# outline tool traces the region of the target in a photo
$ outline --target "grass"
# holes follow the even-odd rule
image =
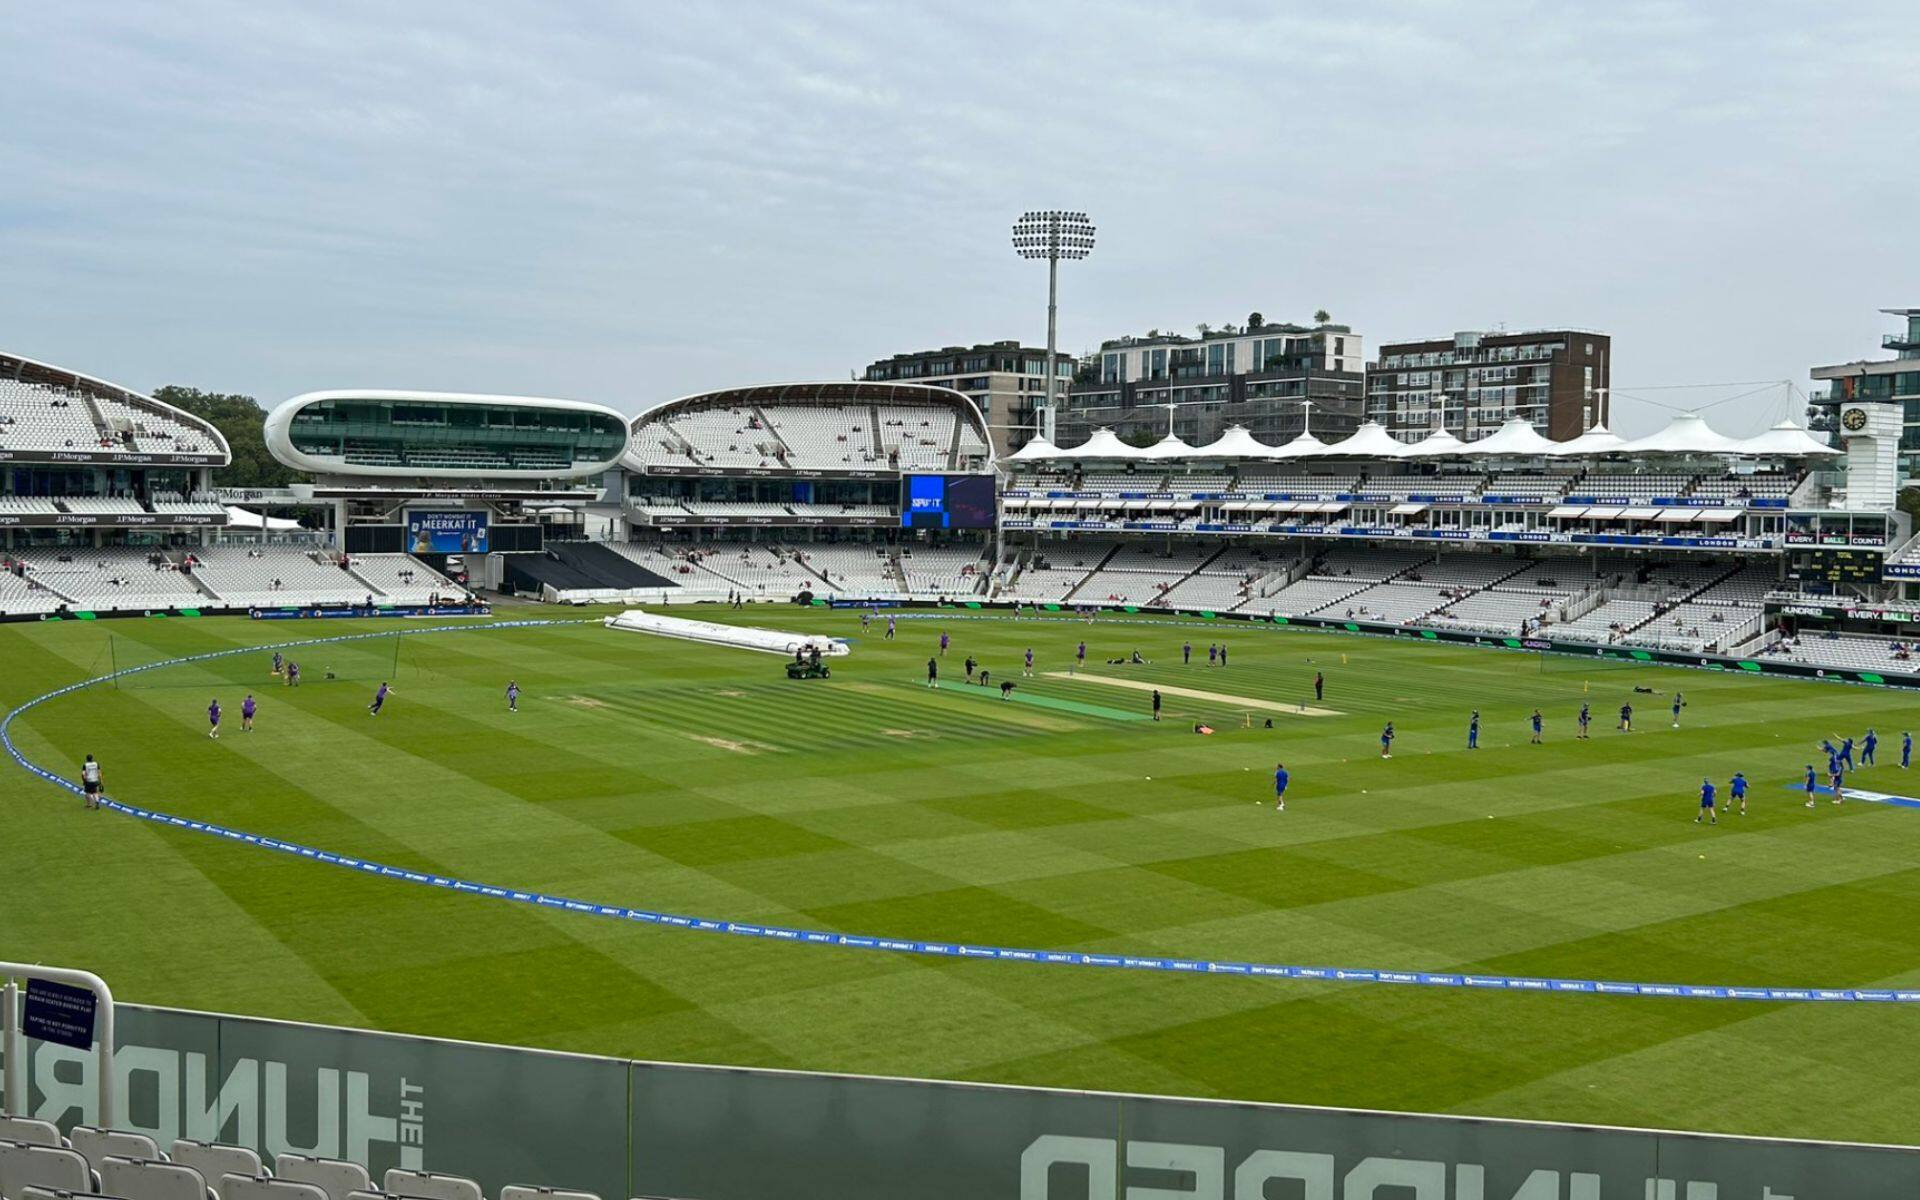
[[[1878,726],[1892,754],[1920,704],[1893,691],[1654,667],[1611,667],[1472,648],[1205,622],[1022,620],[950,613],[903,620],[892,644],[845,612],[762,609],[725,618],[858,638],[830,681],[787,682],[778,658],[575,625],[371,640],[298,651],[308,683],[295,693],[269,679],[265,651],[146,673],[40,706],[13,726],[28,756],[71,775],[91,750],[120,799],[399,865],[665,911],[892,936],[1278,962],[1702,983],[1912,986],[1920,983],[1920,814],[1862,804],[1804,810],[1793,784],[1820,736]],[[1904,1006],[1751,1004],[1389,988],[905,958],[598,921],[354,875],[215,839],[80,809],[79,801],[6,765],[0,865],[17,885],[0,951],[99,970],[127,1000],[656,1058],[1880,1141],[1909,1141],[1920,1014]],[[0,701],[8,706],[93,673],[191,653],[383,627],[206,618],[0,626]],[[1144,693],[1053,676],[1084,636],[1091,672],[1279,703],[1310,702],[1313,671],[1327,674],[1326,717],[1293,717],[1168,691],[1164,722],[1146,722]],[[1754,781],[1750,815],[1693,825],[1698,781],[1740,770]],[[1018,684],[1015,703],[965,689],[959,664],[970,653]],[[940,630],[953,635],[937,693],[923,682]],[[1274,761],[1294,774],[1286,815],[1270,808]],[[204,709],[217,694],[230,714],[221,740],[206,738]],[[1574,741],[1573,714],[1584,699],[1595,711],[1594,740]],[[1883,764],[1861,781],[1897,793],[1909,777]],[[245,689],[263,702],[255,733],[237,728]],[[397,689],[385,716],[364,709],[379,678]],[[1633,697],[1641,731],[1615,734],[1613,713]],[[1389,717],[1399,732],[1392,761],[1379,760],[1376,735]],[[1231,667],[1204,666],[1206,642],[1230,641]],[[1482,711],[1481,750],[1464,751],[1466,713]],[[1547,744],[1528,746],[1527,713],[1545,711]],[[1668,729],[1666,700],[1686,692],[1684,729]],[[517,716],[501,696],[510,675],[525,689]],[[1137,647],[1151,666],[1104,666]],[[1039,677],[1018,677],[1029,644]]]

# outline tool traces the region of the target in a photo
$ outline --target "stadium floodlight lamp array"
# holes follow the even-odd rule
[[[1024,259],[1084,259],[1090,254],[1095,242],[1095,228],[1085,212],[1049,211],[1028,211],[1014,223],[1012,240],[1017,253]]]
[[[1061,259],[1077,260],[1087,258],[1094,246],[1096,228],[1084,212],[1053,210],[1037,210],[1024,213],[1012,226],[1012,243],[1021,258],[1047,260],[1049,272],[1048,327],[1045,367],[1046,388],[1040,435],[1051,442],[1056,438],[1055,401],[1058,375],[1056,360],[1057,306],[1057,267]]]

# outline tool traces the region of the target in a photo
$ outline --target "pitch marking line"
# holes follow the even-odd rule
[[[1304,705],[1218,693],[1174,685],[1109,677],[1095,674],[1050,671],[1043,673],[1048,677],[1066,680],[1078,680],[1141,691],[1159,690],[1162,694],[1222,703],[1237,707],[1255,708],[1292,715],[1314,717],[1343,716],[1344,712]]]

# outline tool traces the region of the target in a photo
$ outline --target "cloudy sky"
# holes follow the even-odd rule
[[[9,48],[0,78],[0,347],[144,388],[174,382],[277,399],[314,387],[383,386],[503,391],[597,399],[629,410],[706,387],[845,374],[887,354],[967,341],[1044,338],[1044,268],[1013,257],[1007,225],[1023,208],[1085,208],[1099,224],[1099,248],[1063,276],[1061,346],[1078,352],[1119,334],[1329,310],[1374,343],[1474,328],[1574,325],[1613,333],[1621,425],[1648,428],[1664,413],[1751,390],[1671,386],[1806,379],[1809,364],[1876,355],[1885,305],[1920,304],[1920,43],[1909,3],[1489,4],[1069,3],[395,3],[180,0],[166,5],[5,3]],[[1778,388],[1713,409],[1715,422],[1737,432],[1776,418],[1787,394]]]

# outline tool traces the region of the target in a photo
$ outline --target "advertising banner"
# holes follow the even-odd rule
[[[410,511],[406,515],[406,536],[409,553],[463,554],[488,552],[488,514],[483,511],[462,510],[450,511]]]

